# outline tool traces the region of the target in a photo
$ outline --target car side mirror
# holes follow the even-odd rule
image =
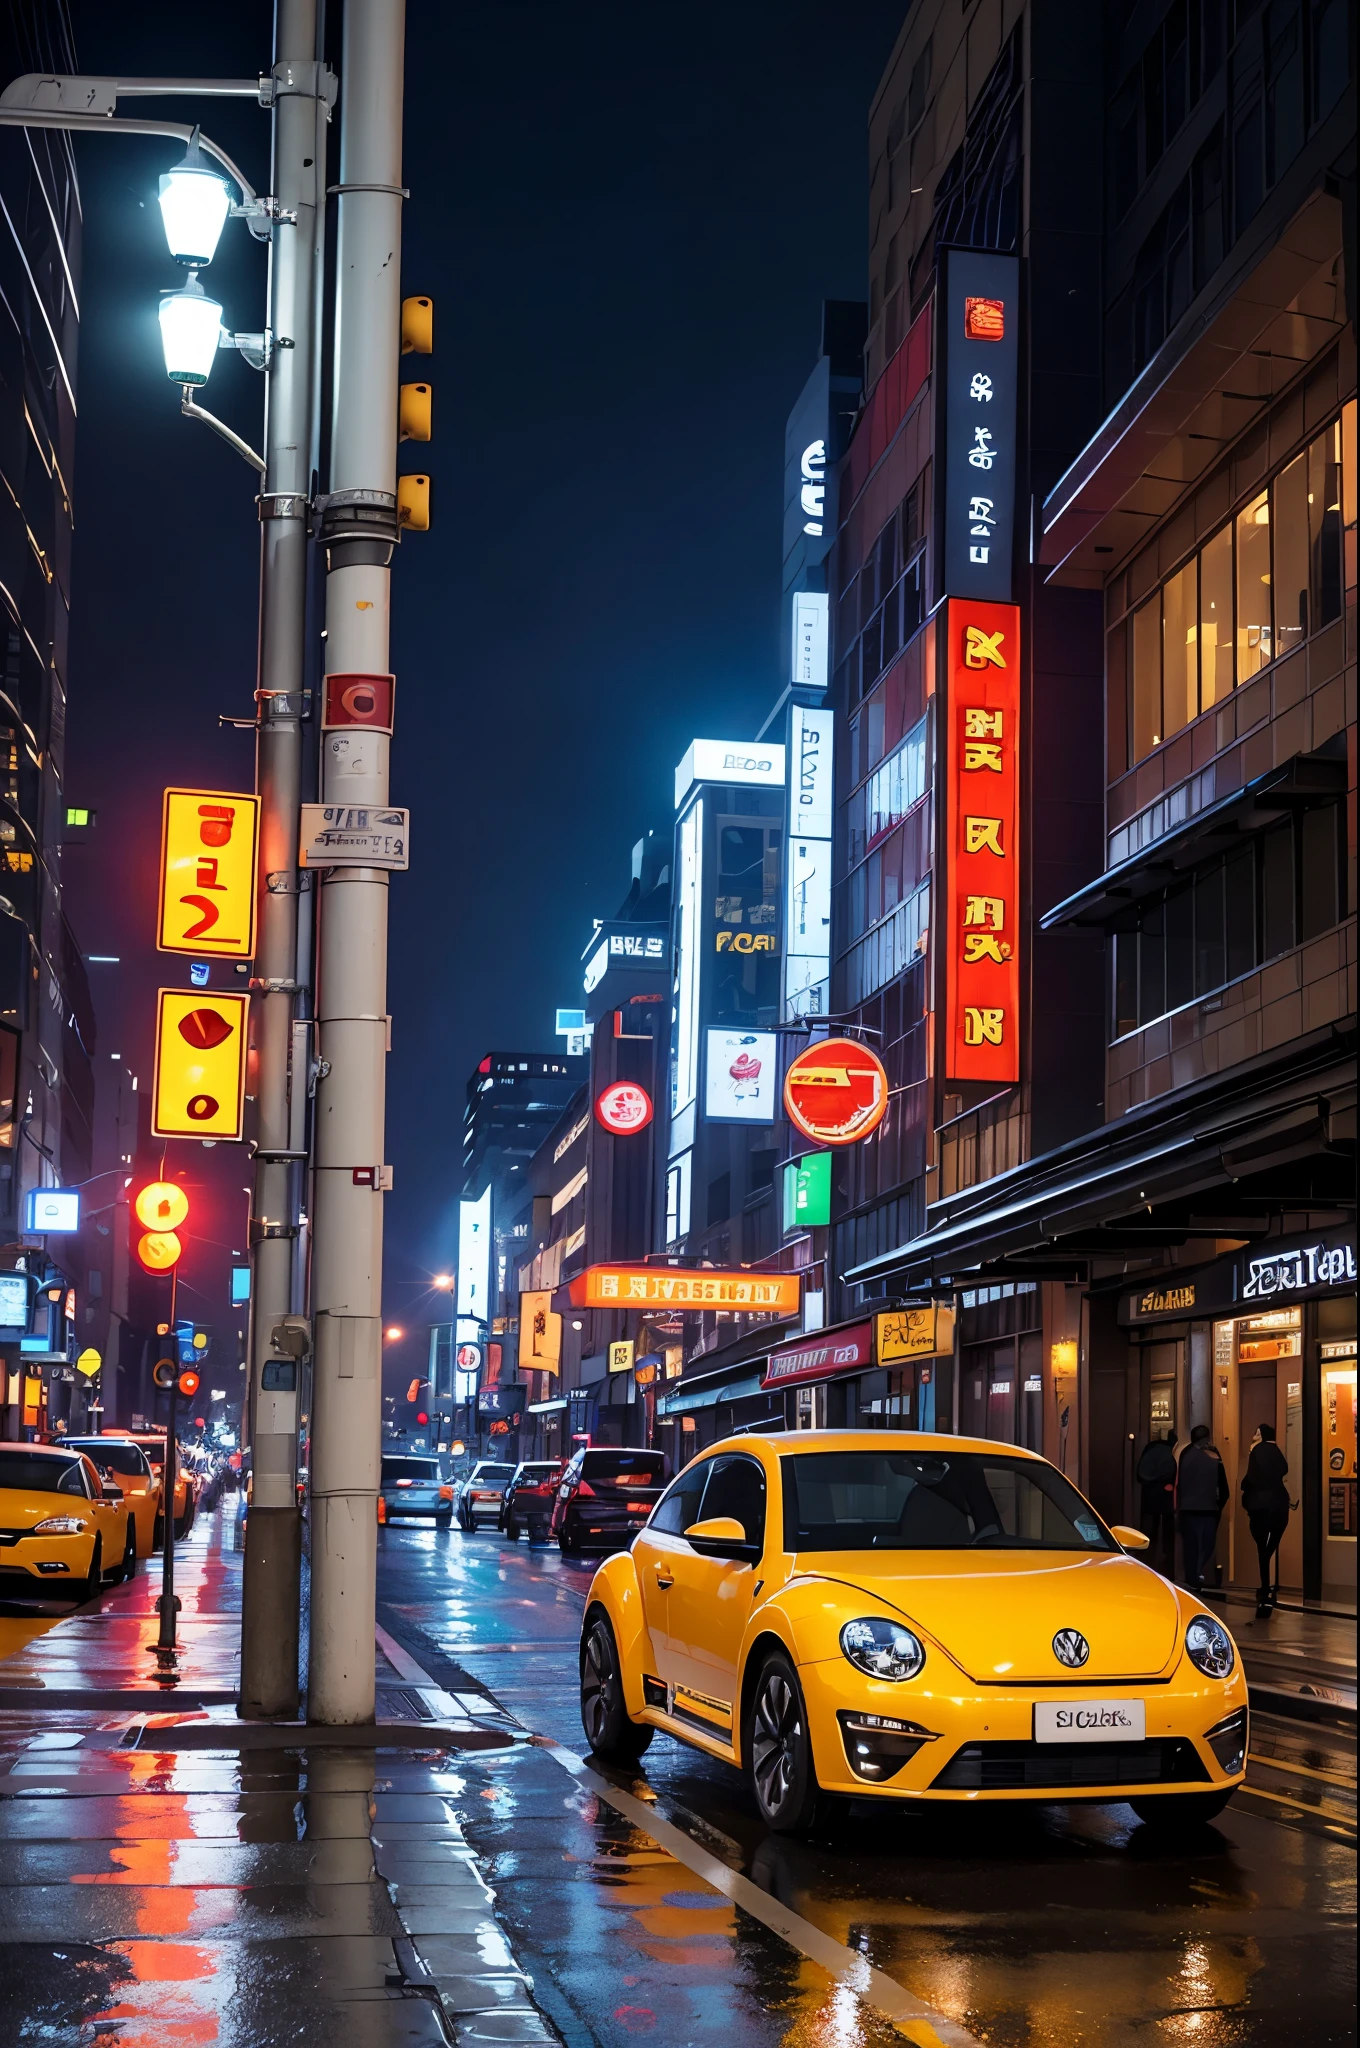
[[[1127,1525],[1111,1525],[1111,1533],[1122,1549],[1127,1552],[1143,1552],[1150,1548],[1150,1538],[1142,1531]]]
[[[749,1563],[755,1563],[760,1555],[760,1546],[749,1542],[743,1525],[732,1516],[718,1516],[695,1523],[684,1531],[685,1540],[701,1555],[735,1559]]]
[[[118,1504],[122,1502],[123,1497],[120,1487],[106,1483],[101,1489],[101,1497],[104,1502]]]

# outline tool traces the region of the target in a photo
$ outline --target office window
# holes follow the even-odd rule
[[[1181,729],[1198,715],[1198,644],[1197,565],[1194,559],[1163,588],[1162,619],[1163,630],[1162,735],[1165,739]]]
[[[1270,518],[1269,493],[1263,492],[1236,516],[1237,681],[1244,682],[1272,660],[1272,615],[1270,581]]]
[[[1225,698],[1233,689],[1232,527],[1224,526],[1201,550],[1199,593],[1200,607],[1201,709],[1206,709]]]
[[[1307,637],[1310,607],[1310,512],[1308,482],[1309,456],[1305,453],[1295,458],[1275,480],[1271,491],[1272,509],[1271,524],[1274,535],[1274,563],[1271,582],[1278,654],[1286,655]]]
[[[1159,594],[1135,612],[1130,638],[1132,728],[1133,760],[1140,760],[1162,740],[1161,695],[1161,614]]]
[[[1342,467],[1343,442],[1355,454],[1356,401],[1350,401],[1339,419],[1311,444],[1308,453],[1308,518],[1310,569],[1314,624],[1319,629],[1341,616],[1343,588],[1343,483],[1347,502],[1344,521],[1354,547],[1355,519],[1355,488],[1354,461]],[[1356,579],[1353,559],[1344,581],[1349,585]]]

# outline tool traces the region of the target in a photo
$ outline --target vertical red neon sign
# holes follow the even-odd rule
[[[947,608],[948,816],[946,826],[946,1069],[948,1080],[1007,1083],[1020,1079],[1020,903],[1019,784],[1020,613],[1014,605],[951,598]]]

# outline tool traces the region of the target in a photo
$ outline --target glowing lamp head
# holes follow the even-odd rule
[[[212,259],[232,203],[226,178],[205,157],[196,143],[191,142],[182,161],[159,179],[159,205],[171,259],[188,267],[206,266]]]
[[[138,1260],[146,1271],[155,1274],[169,1273],[182,1257],[183,1245],[177,1234],[171,1230],[148,1232],[141,1237],[136,1248]]]
[[[206,295],[193,272],[187,284],[179,290],[162,296],[159,317],[166,372],[171,381],[191,387],[207,385],[222,329],[222,306]]]
[[[145,1186],[135,1197],[134,1208],[138,1220],[149,1232],[174,1231],[187,1219],[189,1204],[184,1190],[176,1183],[158,1181]]]

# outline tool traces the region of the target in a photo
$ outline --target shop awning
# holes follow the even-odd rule
[[[1147,1104],[1122,1119],[930,1207],[931,1227],[921,1236],[846,1273],[849,1285],[893,1280],[907,1286],[1005,1276],[1083,1279],[1092,1259],[1122,1258],[1131,1272],[1152,1264],[1163,1250],[1193,1241],[1264,1237],[1279,1212],[1348,1214],[1353,1204],[1356,1098],[1354,1021],[1317,1032],[1283,1056],[1274,1053]]]
[[[696,1389],[690,1392],[678,1391],[674,1394],[659,1397],[657,1404],[658,1419],[664,1419],[757,1395],[762,1391],[761,1375],[757,1373],[746,1377]]]

